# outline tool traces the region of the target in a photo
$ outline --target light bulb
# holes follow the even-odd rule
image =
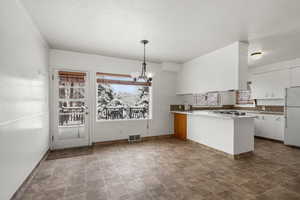
[[[150,78],[154,77],[154,73],[152,72],[146,72],[146,76]]]

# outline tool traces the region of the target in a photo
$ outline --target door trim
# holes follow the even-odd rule
[[[80,72],[84,72],[88,75],[88,80],[86,81],[87,87],[87,95],[88,97],[87,102],[89,110],[88,130],[87,131],[88,142],[88,146],[92,146],[92,128],[93,122],[92,124],[93,108],[92,103],[91,86],[91,75],[90,71],[87,71],[78,69],[73,69],[62,67],[54,67],[50,69],[49,78],[49,89],[50,87],[49,94],[49,100],[50,116],[49,137],[49,146],[50,150],[53,150],[57,148],[55,148],[54,139],[55,121],[55,113],[54,109],[56,109],[55,106],[54,84],[55,78],[54,79],[55,73],[55,71],[61,71]],[[71,144],[69,148],[73,148]]]

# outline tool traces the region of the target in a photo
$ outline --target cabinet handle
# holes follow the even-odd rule
[[[285,97],[284,95],[285,99],[284,112],[284,118],[285,128],[288,128],[287,123],[287,88],[285,88]]]

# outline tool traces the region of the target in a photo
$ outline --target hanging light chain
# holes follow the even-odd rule
[[[140,75],[139,76],[135,76],[135,73],[132,74],[134,74],[133,79],[135,81],[142,79],[143,80],[147,82],[151,82],[152,81],[152,77],[148,77],[147,72],[146,66],[147,68],[146,59],[146,44],[150,41],[146,40],[142,40],[141,43],[143,43],[144,47],[144,53],[142,66],[142,70]]]

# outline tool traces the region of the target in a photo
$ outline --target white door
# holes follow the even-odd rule
[[[54,75],[52,88],[53,94],[53,124],[52,122],[53,127],[51,149],[58,149],[74,147],[85,146],[89,145],[89,134],[88,91],[89,88],[88,73],[84,72],[74,71],[63,71],[55,70]]]
[[[287,107],[286,110],[286,124],[284,138],[284,143],[288,145],[296,146],[300,146],[300,107]]]

